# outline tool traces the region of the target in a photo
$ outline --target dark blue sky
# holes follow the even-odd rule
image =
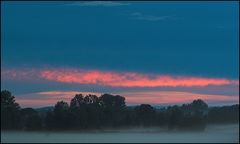
[[[238,2],[126,2],[122,3],[118,2],[119,5],[82,5],[78,3],[72,4],[64,2],[2,2],[2,25],[1,29],[2,39],[2,59],[3,66],[18,67],[24,66],[39,67],[45,65],[53,67],[66,66],[75,67],[92,68],[122,71],[134,71],[150,73],[175,74],[216,77],[238,78],[239,72],[239,40],[238,42],[239,35]]]

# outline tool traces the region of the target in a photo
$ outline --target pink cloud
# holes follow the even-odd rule
[[[20,69],[22,70],[17,69],[3,70],[1,72],[2,77],[14,80],[33,80],[31,81],[42,80],[53,81],[63,83],[87,84],[91,84],[108,86],[115,87],[190,87],[197,86],[202,87],[212,85],[218,86],[225,85],[239,85],[239,80],[231,80],[223,78],[206,78],[202,77],[184,76],[160,75],[155,75],[138,73],[130,72],[117,72],[105,71],[95,70],[73,69],[68,69],[70,68],[64,69],[58,68],[56,69]]]
[[[129,104],[140,104],[144,103],[153,104],[175,104],[188,103],[194,100],[195,99],[202,99],[207,102],[219,102],[223,103],[225,102],[238,103],[239,97],[237,96],[220,95],[216,95],[202,94],[185,92],[169,91],[160,91],[142,92],[138,91],[136,92],[126,92],[112,93],[115,95],[120,95],[125,97],[126,99],[126,103]],[[64,100],[65,101],[69,103],[70,101],[75,95],[80,93],[84,95],[90,94],[94,94],[100,97],[101,93],[82,92],[78,91],[48,91],[46,92],[31,93],[29,94],[21,95],[21,99],[17,97],[17,102],[21,104],[21,106],[28,107],[26,106],[32,107],[53,106],[58,101]]]
[[[129,103],[137,103],[137,104],[141,103],[160,104],[173,104],[184,103],[188,103],[194,100],[195,99],[201,99],[208,102],[224,102],[231,101],[237,103],[239,99],[238,96],[219,95],[203,94],[194,93],[188,92],[168,91],[153,91],[149,92],[123,92],[120,94],[125,95],[126,95],[126,101]]]
[[[40,76],[39,78],[41,71],[38,69],[25,68],[23,69],[13,69],[15,68],[6,69],[2,68],[1,71],[1,76],[3,79],[16,80],[22,80],[35,81],[40,79]]]
[[[74,91],[42,91],[44,92],[40,92],[24,94],[16,96],[16,99],[19,104],[25,107],[38,107],[49,106],[53,106],[55,105],[57,101],[61,101],[62,100],[67,102],[71,102],[70,101],[76,94],[80,94],[80,93],[84,95],[90,94],[101,95],[101,93],[88,92]]]
[[[171,87],[175,87],[179,86],[186,87],[199,86],[218,85],[216,86],[223,85],[228,85],[235,84],[233,85],[239,84],[239,80],[231,80],[220,78],[211,78],[193,77],[181,76],[159,75],[150,75],[137,73],[133,73],[125,72],[126,73],[114,72],[103,71],[89,70],[67,69],[60,69],[56,70],[45,70],[41,72],[41,77],[48,80],[60,82],[65,83],[91,84],[96,84],[115,87],[167,87],[165,86]]]

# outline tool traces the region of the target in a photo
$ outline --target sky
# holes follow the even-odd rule
[[[9,2],[1,2],[1,90],[5,89],[10,90],[22,107],[39,107],[53,105],[58,101],[63,100],[69,102],[78,92],[86,95],[91,93],[99,96],[104,93],[118,94],[124,96],[128,105],[147,103],[155,105],[166,105],[187,103],[199,98],[203,99],[210,105],[226,105],[239,103],[239,2],[233,2],[159,2],[155,1],[147,2],[120,1],[56,2]]]

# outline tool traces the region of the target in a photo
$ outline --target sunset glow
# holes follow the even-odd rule
[[[238,100],[238,96],[218,95],[201,94],[195,93],[184,92],[180,92],[174,91],[176,92],[162,91],[157,91],[145,92],[140,91],[136,92],[126,92],[112,93],[116,95],[121,95],[125,97],[126,99],[126,103],[129,105],[144,103],[159,104],[180,104],[193,101],[193,100],[198,99],[202,99],[207,102],[211,102],[210,103],[215,101],[220,102],[226,102],[233,103]],[[77,94],[81,94],[85,95],[92,94],[99,96],[104,93],[93,93],[89,92],[73,91],[48,91],[44,92],[41,92],[28,94],[24,95],[20,95],[22,98],[17,99],[19,103],[25,106],[40,106],[45,105],[43,106],[53,105],[58,101],[64,100],[64,101],[68,102]],[[24,98],[24,97],[28,97],[29,98]]]
[[[126,104],[139,104],[143,103],[156,104],[169,104],[189,102],[199,98],[211,103],[223,104],[239,103],[239,19],[239,4],[230,2],[212,3],[200,3],[185,2],[181,3],[155,2],[106,2],[102,1],[78,3],[64,2],[4,2],[1,6],[2,30],[1,61],[1,90],[9,90],[23,106],[31,105],[33,106],[52,105],[61,100],[69,101],[76,93],[93,94],[99,96],[104,93],[110,93],[126,97]]]
[[[87,84],[92,84],[108,86],[115,87],[189,87],[198,86],[202,87],[212,85],[218,85],[216,86],[225,85],[239,85],[239,80],[231,80],[220,78],[206,78],[202,77],[182,76],[160,75],[154,75],[138,73],[128,72],[115,72],[95,70],[73,69],[57,69],[43,70],[33,69],[29,70],[28,68],[24,70],[11,70],[3,71],[2,74],[7,77],[11,79],[27,79],[25,80],[32,79],[42,79],[50,81],[54,81],[64,83]]]

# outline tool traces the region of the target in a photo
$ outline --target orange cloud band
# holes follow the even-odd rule
[[[175,87],[179,86],[186,87],[199,86],[218,85],[222,85],[239,84],[239,80],[232,80],[216,78],[212,78],[190,77],[179,76],[161,75],[151,75],[135,73],[128,73],[130,72],[123,73],[111,72],[91,70],[73,70],[69,69],[63,70],[64,69],[60,70],[45,70],[41,72],[41,77],[48,80],[66,83],[92,84],[96,84],[109,86],[116,87],[167,87],[165,86],[171,87]]]

